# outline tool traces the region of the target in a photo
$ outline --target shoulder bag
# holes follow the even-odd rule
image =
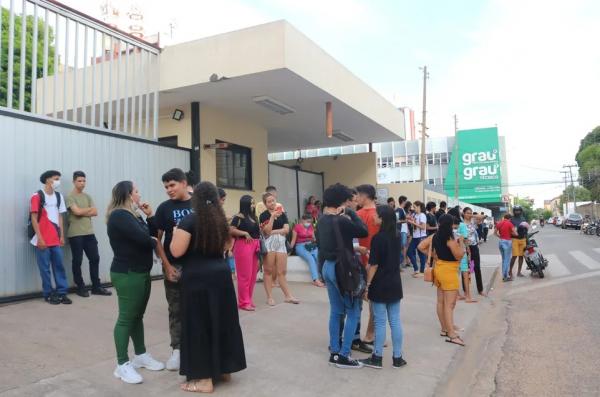
[[[430,238],[431,240],[429,246],[426,264],[424,275],[424,281],[433,283],[434,279],[433,270],[433,266],[432,268],[431,263],[433,248],[433,239],[435,235],[434,233]]]

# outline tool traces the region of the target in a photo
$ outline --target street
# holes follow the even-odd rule
[[[476,340],[455,362],[459,365],[436,394],[445,395],[456,395],[459,391],[472,396],[600,396],[600,382],[597,375],[600,362],[600,308],[597,304],[600,298],[600,241],[596,236],[583,235],[578,231],[560,229],[548,224],[536,237],[540,248],[549,261],[545,279],[530,277],[528,271],[523,271],[527,276],[508,283],[497,282],[492,298],[495,302],[491,310],[483,315],[475,332],[470,338]],[[484,247],[485,254],[492,254],[497,244],[495,239]]]

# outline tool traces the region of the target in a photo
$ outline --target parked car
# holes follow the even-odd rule
[[[559,216],[555,218],[554,226],[561,227],[565,217]]]
[[[564,229],[571,228],[575,229],[580,230],[583,222],[583,216],[577,213],[572,213],[567,216],[562,225],[563,230]]]
[[[554,224],[555,220],[555,217],[550,217],[547,221],[548,224]]]

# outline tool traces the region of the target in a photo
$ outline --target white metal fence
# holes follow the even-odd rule
[[[110,200],[112,187],[121,180],[131,180],[136,184],[144,199],[156,209],[159,203],[167,199],[160,175],[171,168],[178,167],[187,170],[190,165],[189,151],[181,148],[170,148],[148,140],[127,138],[112,134],[92,133],[89,128],[84,130],[60,121],[43,121],[31,116],[16,117],[13,111],[0,111],[0,137],[5,149],[0,157],[0,167],[5,173],[5,189],[0,190],[0,211],[3,215],[0,231],[0,303],[15,296],[41,292],[41,283],[33,249],[28,240],[26,228],[31,195],[40,188],[39,174],[49,169],[59,170],[63,175],[60,191],[65,197],[72,189],[71,176],[74,170],[82,170],[86,173],[88,184],[86,190],[93,198],[99,213],[93,220],[94,231],[99,244],[100,258],[100,277],[102,282],[108,282],[113,254],[106,234],[105,211]],[[70,285],[72,286],[71,255],[68,243],[64,248],[64,263]],[[88,260],[84,260],[84,280],[89,284]],[[152,271],[153,276],[161,274],[161,266],[155,266]]]
[[[159,49],[154,46],[53,1],[43,0],[0,0],[2,15],[0,22],[0,107],[31,113],[41,117],[47,117],[154,140],[158,138]]]

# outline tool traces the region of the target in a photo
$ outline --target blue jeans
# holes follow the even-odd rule
[[[310,251],[306,249],[306,243],[300,243],[295,246],[297,255],[301,257],[305,261],[308,263],[311,275],[312,280],[315,281],[319,279],[318,267],[317,262],[318,264],[318,250],[315,246],[314,249]]]
[[[374,354],[378,356],[383,356],[383,350],[386,337],[386,320],[389,321],[392,337],[393,353],[393,357],[396,358],[402,357],[402,351],[403,335],[400,312],[400,299],[396,302],[392,303],[384,303],[372,302],[372,307],[374,318],[375,339],[374,348]]]
[[[404,247],[408,246],[407,245],[408,238],[408,234],[405,232],[400,232],[399,234],[401,239],[400,256],[400,262],[401,266],[403,266],[405,259],[403,253]]]
[[[361,298],[354,298],[347,294],[342,295],[339,290],[336,279],[335,266],[337,265],[332,261],[325,261],[323,268],[323,277],[326,284],[330,305],[329,331],[330,343],[330,351],[334,354],[339,354],[346,357],[350,355],[351,346],[353,341],[357,323],[360,316],[360,302]],[[343,332],[343,339],[340,347],[340,324],[345,316],[345,322]]]
[[[417,238],[413,237],[409,246],[407,254],[413,266],[414,271],[424,273],[426,261],[426,255],[417,250],[417,247],[424,238],[423,237]],[[419,258],[420,263],[420,267],[418,267],[417,262],[417,253]]]
[[[235,258],[232,256],[228,256],[227,258],[227,262],[229,266],[231,273],[235,273]]]
[[[502,257],[502,270],[503,278],[508,278],[509,274],[509,270],[510,262],[512,255],[512,240],[500,240],[499,245],[500,252]]]
[[[43,294],[45,298],[51,295],[51,293],[56,292],[60,295],[66,295],[68,291],[68,285],[65,270],[63,264],[63,257],[62,248],[59,246],[53,246],[42,250],[36,247],[35,252],[40,275],[42,280]],[[52,275],[53,273],[56,289],[52,289]]]

